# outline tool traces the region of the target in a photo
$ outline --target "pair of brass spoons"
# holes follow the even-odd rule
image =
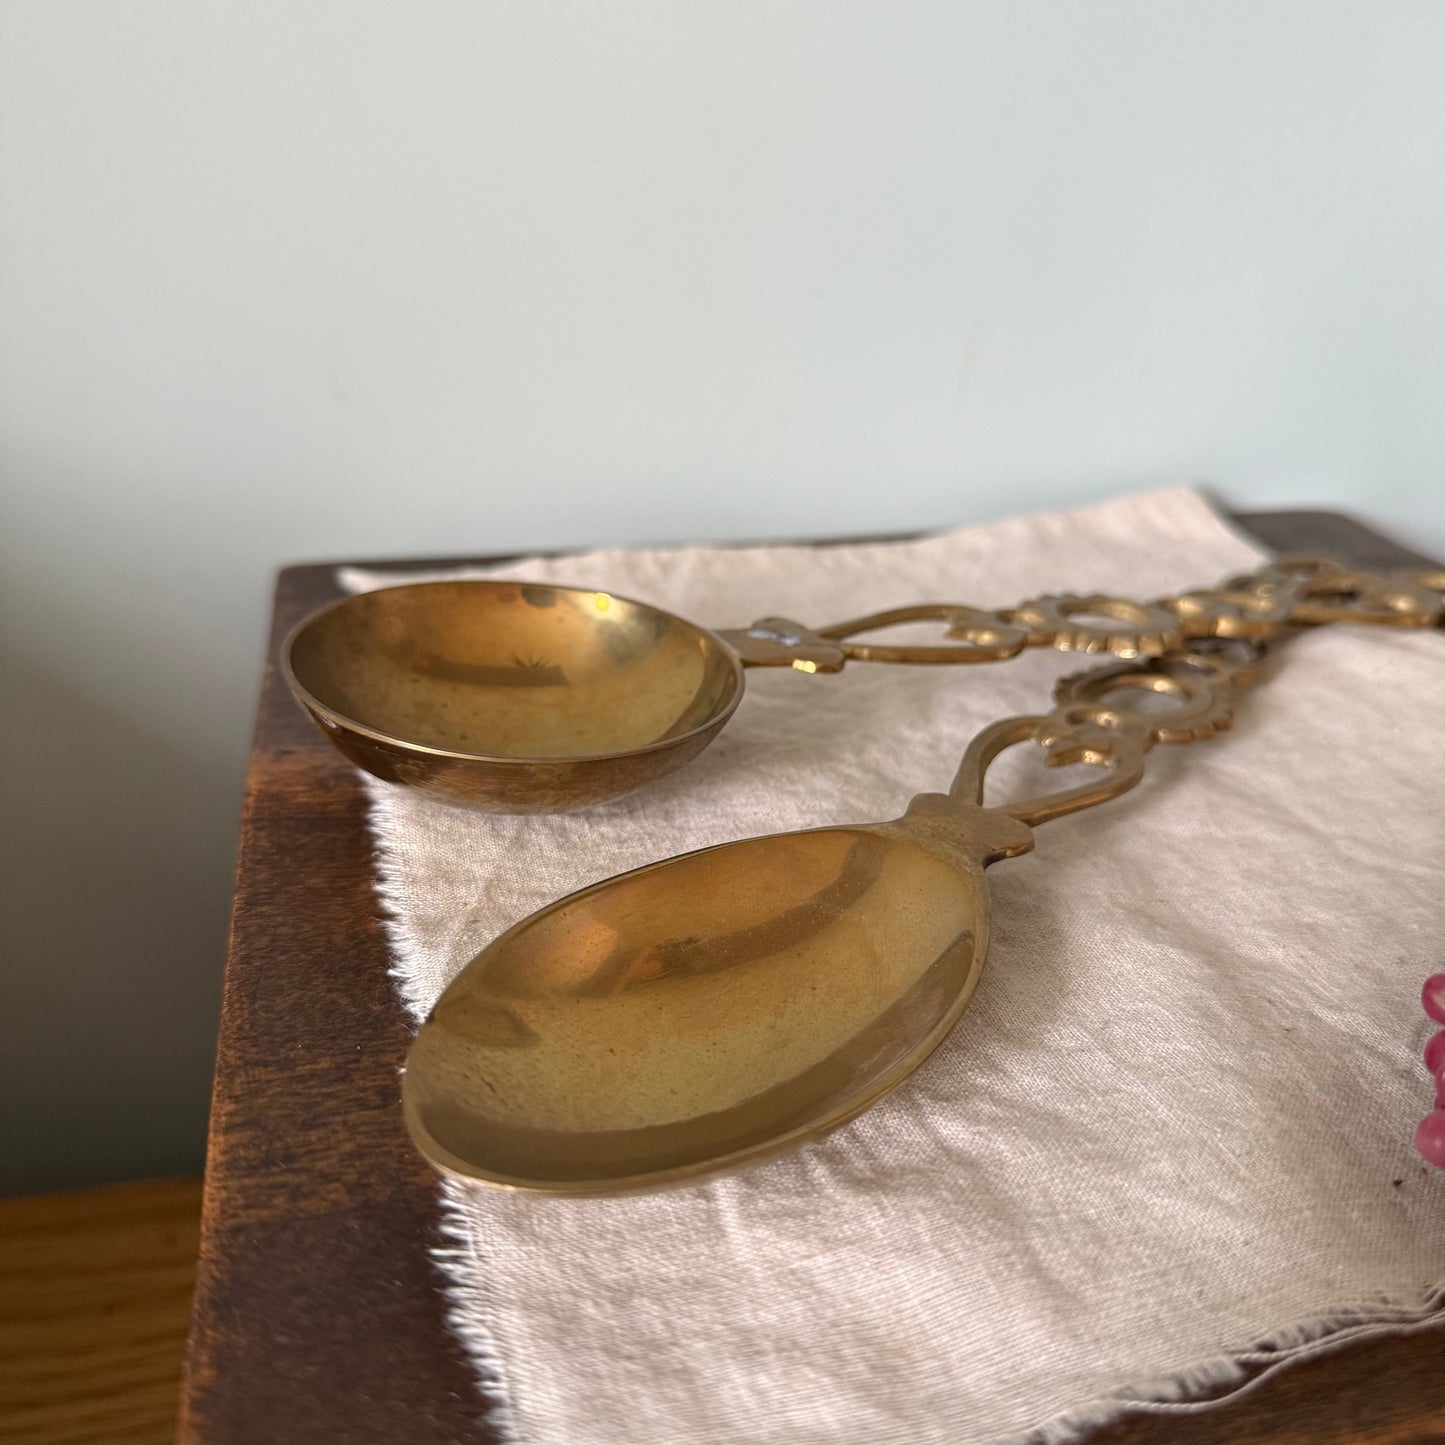
[[[986,958],[990,925],[985,867],[1032,849],[1037,825],[1119,795],[1138,783],[1153,745],[1205,739],[1230,724],[1239,691],[1259,678],[1267,643],[1307,626],[1343,620],[1433,627],[1445,608],[1445,575],[1366,575],[1313,559],[1294,559],[1212,589],[1148,605],[1113,597],[1043,598],[1003,612],[925,603],[815,631],[780,618],[722,634],[606,593],[498,582],[421,584],[351,597],[306,621],[287,644],[288,675],[297,697],[345,755],[386,779],[494,810],[535,811],[612,798],[676,767],[707,744],[738,703],[744,664],[836,670],[848,659],[904,662],[997,660],[1030,645],[1116,653],[1120,660],[1059,683],[1052,712],[996,722],[971,742],[949,793],[916,796],[902,818],[752,838],[696,851],[597,883],[539,910],[484,948],[443,993],[412,1046],[402,1092],[408,1128],[423,1153],[444,1172],[508,1187],[583,1195],[674,1184],[755,1160],[844,1123],[898,1084],[945,1039],[969,1002]],[[1089,763],[1099,779],[1060,793],[984,807],[983,776],[1000,751],[1024,741],[1043,746],[1049,764]],[[872,628],[924,618],[945,622],[950,637],[939,647],[888,647],[849,640]],[[1131,707],[1142,691],[1165,696],[1165,710]]]

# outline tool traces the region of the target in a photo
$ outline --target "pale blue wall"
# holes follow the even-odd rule
[[[10,1069],[0,1184],[13,1188],[197,1165],[238,793],[271,567],[286,558],[932,527],[1178,479],[1202,479],[1238,505],[1343,505],[1445,554],[1445,4],[1409,0],[749,3],[354,0],[0,0],[0,503],[10,917],[3,1047]]]

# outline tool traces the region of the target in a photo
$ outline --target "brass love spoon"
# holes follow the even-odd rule
[[[1320,559],[1282,559],[1252,576],[1154,603],[1101,595],[1044,596],[998,611],[932,601],[897,607],[818,629],[784,618],[765,618],[748,628],[711,631],[655,607],[607,592],[513,581],[443,581],[390,587],[339,600],[303,621],[283,646],[282,667],[293,694],[332,743],[349,759],[376,776],[457,803],[494,812],[562,811],[619,797],[684,765],[715,737],[741,701],[745,667],[784,666],[806,673],[837,673],[849,660],[924,665],[1005,660],[1031,645],[1129,658],[1166,656],[1194,638],[1272,639],[1300,627],[1345,620],[1428,627],[1441,613],[1439,574],[1383,576],[1354,572]],[[859,639],[879,629],[923,620],[944,623],[945,642],[918,646]]]
[[[1152,745],[1206,737],[1230,723],[1233,694],[1259,672],[1259,649],[1251,644],[1220,644],[1187,656],[1110,666],[1061,682],[1051,714],[1002,720],[973,739],[949,793],[916,796],[901,819],[757,837],[693,852],[589,886],[536,912],[487,946],[446,989],[412,1045],[403,1081],[404,1112],[413,1139],[429,1160],[446,1173],[517,1189],[577,1194],[625,1191],[681,1182],[752,1161],[846,1123],[915,1070],[951,1031],[974,993],[989,946],[989,909],[984,867],[1031,850],[1038,824],[1117,796],[1137,784]],[[1097,782],[999,807],[983,806],[983,775],[1004,748],[1030,740],[1043,744],[1049,764],[1086,763],[1103,769]],[[1172,698],[1168,711],[1144,714],[1125,705],[1141,688]]]

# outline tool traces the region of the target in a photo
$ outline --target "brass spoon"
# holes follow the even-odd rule
[[[756,1159],[850,1120],[913,1071],[946,1037],[970,1000],[984,963],[990,931],[985,866],[1032,849],[1036,824],[1118,795],[1139,781],[1145,752],[1156,740],[1185,741],[1227,725],[1236,667],[1223,656],[1109,667],[1062,683],[1055,713],[998,722],[971,743],[949,794],[920,794],[896,821],[786,833],[715,846],[619,875],[542,908],[481,951],[444,992],[409,1052],[403,1090],[406,1123],[421,1152],[447,1173],[514,1188],[569,1193],[622,1191],[672,1183]],[[1105,768],[1101,781],[1001,808],[982,807],[983,773],[1003,748],[1031,739],[1045,744],[1050,763],[1086,762]],[[1148,716],[1109,704],[1110,697],[1139,686],[1172,695],[1177,706]]]
[[[281,662],[293,694],[340,751],[368,772],[457,803],[497,812],[558,811],[613,799],[674,770],[706,747],[741,701],[745,666],[788,666],[808,673],[839,671],[848,660],[900,663],[971,663],[1009,658],[1028,646],[1114,654],[1127,659],[1173,654],[1190,638],[1254,644],[1329,621],[1434,627],[1442,612],[1441,574],[1376,575],[1346,570],[1323,559],[1294,557],[1214,589],[1149,603],[1111,596],[1044,596],[998,612],[936,602],[900,607],[815,630],[782,618],[766,618],[749,628],[711,632],[654,607],[605,592],[507,581],[454,581],[397,586],[341,600],[305,620],[286,641]],[[875,629],[927,619],[946,623],[944,644],[914,646],[850,640]]]
[[[849,659],[909,663],[948,663],[1002,659],[1019,653],[1030,635],[992,613],[940,603],[896,608],[815,631],[785,619],[765,619],[748,628],[713,633],[660,609],[609,593],[548,585],[483,580],[411,584],[364,593],[332,604],[302,622],[283,647],[282,664],[293,695],[337,748],[355,764],[387,781],[409,785],[448,801],[496,812],[562,811],[616,798],[683,765],[714,738],[742,699],[744,666],[788,666],[804,672],[837,672]],[[946,622],[951,644],[907,646],[847,642],[861,632],[922,619]]]

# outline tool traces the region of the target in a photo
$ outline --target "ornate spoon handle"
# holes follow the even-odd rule
[[[1306,628],[1340,622],[1411,627],[1445,626],[1445,570],[1376,575],[1347,568],[1323,558],[1283,558],[1254,574],[1230,579],[1216,589],[1185,594],[1144,607],[1109,597],[1038,599],[1003,615],[1030,625],[1030,643],[1092,652],[1100,634],[1069,624],[1070,615],[1081,608],[1125,620],[1128,608],[1174,618],[1175,631],[1151,625],[1109,633],[1103,645],[1128,659],[1059,680],[1054,709],[1046,714],[1005,719],[988,727],[971,741],[949,795],[954,798],[981,805],[984,776],[990,763],[1010,745],[1031,740],[1045,747],[1049,766],[1086,763],[1106,770],[1103,778],[1067,791],[1003,805],[1002,810],[1031,826],[1119,796],[1141,780],[1146,754],[1156,743],[1186,743],[1209,738],[1232,725],[1238,693],[1263,678],[1269,644]],[[1127,694],[1141,690],[1172,697],[1175,707],[1146,713],[1128,706]]]
[[[762,618],[750,628],[723,630],[719,634],[749,666],[789,666],[805,672],[839,672],[849,660],[917,664],[975,663],[1008,659],[1030,646],[1115,655],[1125,659],[1166,657],[1201,639],[1267,642],[1307,627],[1339,622],[1414,627],[1440,626],[1445,615],[1445,570],[1365,573],[1319,557],[1282,557],[1254,573],[1229,579],[1220,586],[1147,602],[1109,595],[1044,595],[1010,608],[990,610],[954,603],[925,603],[902,606],[819,628],[778,617]],[[908,645],[849,640],[880,629],[918,620],[945,622],[944,643]]]
[[[1146,755],[1156,743],[1185,743],[1206,739],[1231,726],[1238,691],[1258,680],[1263,671],[1264,643],[1233,648],[1190,651],[1172,656],[1114,663],[1060,680],[1055,689],[1055,708],[1046,714],[1008,718],[988,726],[970,742],[948,796],[982,806],[984,779],[989,766],[999,754],[1016,743],[1031,741],[1044,747],[1049,767],[1085,763],[1103,769],[1101,779],[1061,792],[994,806],[1031,827],[1114,798],[1134,787],[1143,776]],[[1163,712],[1144,712],[1129,707],[1119,696],[1142,690],[1174,698],[1175,706]]]

